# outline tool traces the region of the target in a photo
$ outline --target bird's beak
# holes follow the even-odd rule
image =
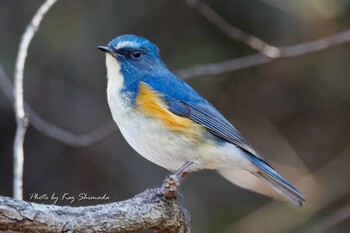
[[[106,53],[108,53],[114,57],[116,57],[117,53],[117,52],[114,47],[110,46],[98,46],[98,49]]]

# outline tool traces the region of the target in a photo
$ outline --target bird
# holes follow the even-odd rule
[[[135,151],[148,160],[166,169],[173,171],[183,170],[183,174],[205,169],[217,170],[226,179],[239,186],[254,191],[261,192],[253,183],[260,182],[264,183],[285,198],[300,208],[306,200],[304,195],[273,168],[262,157],[247,141],[235,127],[211,104],[184,81],[171,72],[163,62],[160,56],[158,47],[147,39],[142,37],[130,34],[125,34],[112,39],[107,46],[98,46],[99,50],[103,51],[106,55],[107,83],[107,99],[112,116],[124,138]]]

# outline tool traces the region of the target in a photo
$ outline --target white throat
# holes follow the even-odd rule
[[[108,102],[113,118],[116,122],[118,124],[123,117],[127,114],[130,108],[129,103],[126,97],[121,91],[124,85],[124,78],[120,70],[121,66],[112,55],[107,54],[106,57],[107,76],[108,80],[107,89],[107,96]]]
[[[139,129],[140,118],[137,118],[135,111],[133,111],[127,96],[123,94],[122,90],[124,83],[124,78],[120,70],[121,66],[112,55],[106,54],[106,62],[108,83],[107,88],[107,96],[108,102],[112,116],[114,120],[117,124],[121,132],[124,137],[133,148],[138,151],[137,148],[137,144],[134,139]]]
[[[121,67],[118,61],[112,56],[110,54],[106,54],[106,64],[107,72],[108,84],[107,93],[112,92],[118,92],[122,89],[124,82],[124,78],[122,74],[120,73],[120,69]]]

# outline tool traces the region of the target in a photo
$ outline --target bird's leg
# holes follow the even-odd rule
[[[162,186],[161,190],[163,195],[168,198],[176,198],[176,193],[183,179],[188,173],[186,170],[187,168],[193,164],[193,162],[189,161],[188,161],[183,165],[174,173],[168,176],[165,180]]]
[[[189,161],[188,161],[183,165],[173,174],[171,175],[175,175],[180,182],[181,182],[184,177],[188,174],[188,171],[186,171],[187,168],[193,164],[193,162]]]

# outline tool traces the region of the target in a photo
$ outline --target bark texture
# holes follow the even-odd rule
[[[128,200],[95,206],[77,207],[62,206],[38,204],[0,196],[0,231],[4,231],[9,230],[23,232],[135,232],[143,230],[148,230],[159,233],[186,233],[191,231],[187,224],[186,212],[182,207],[178,206],[176,198],[165,198],[160,188],[149,189]]]

